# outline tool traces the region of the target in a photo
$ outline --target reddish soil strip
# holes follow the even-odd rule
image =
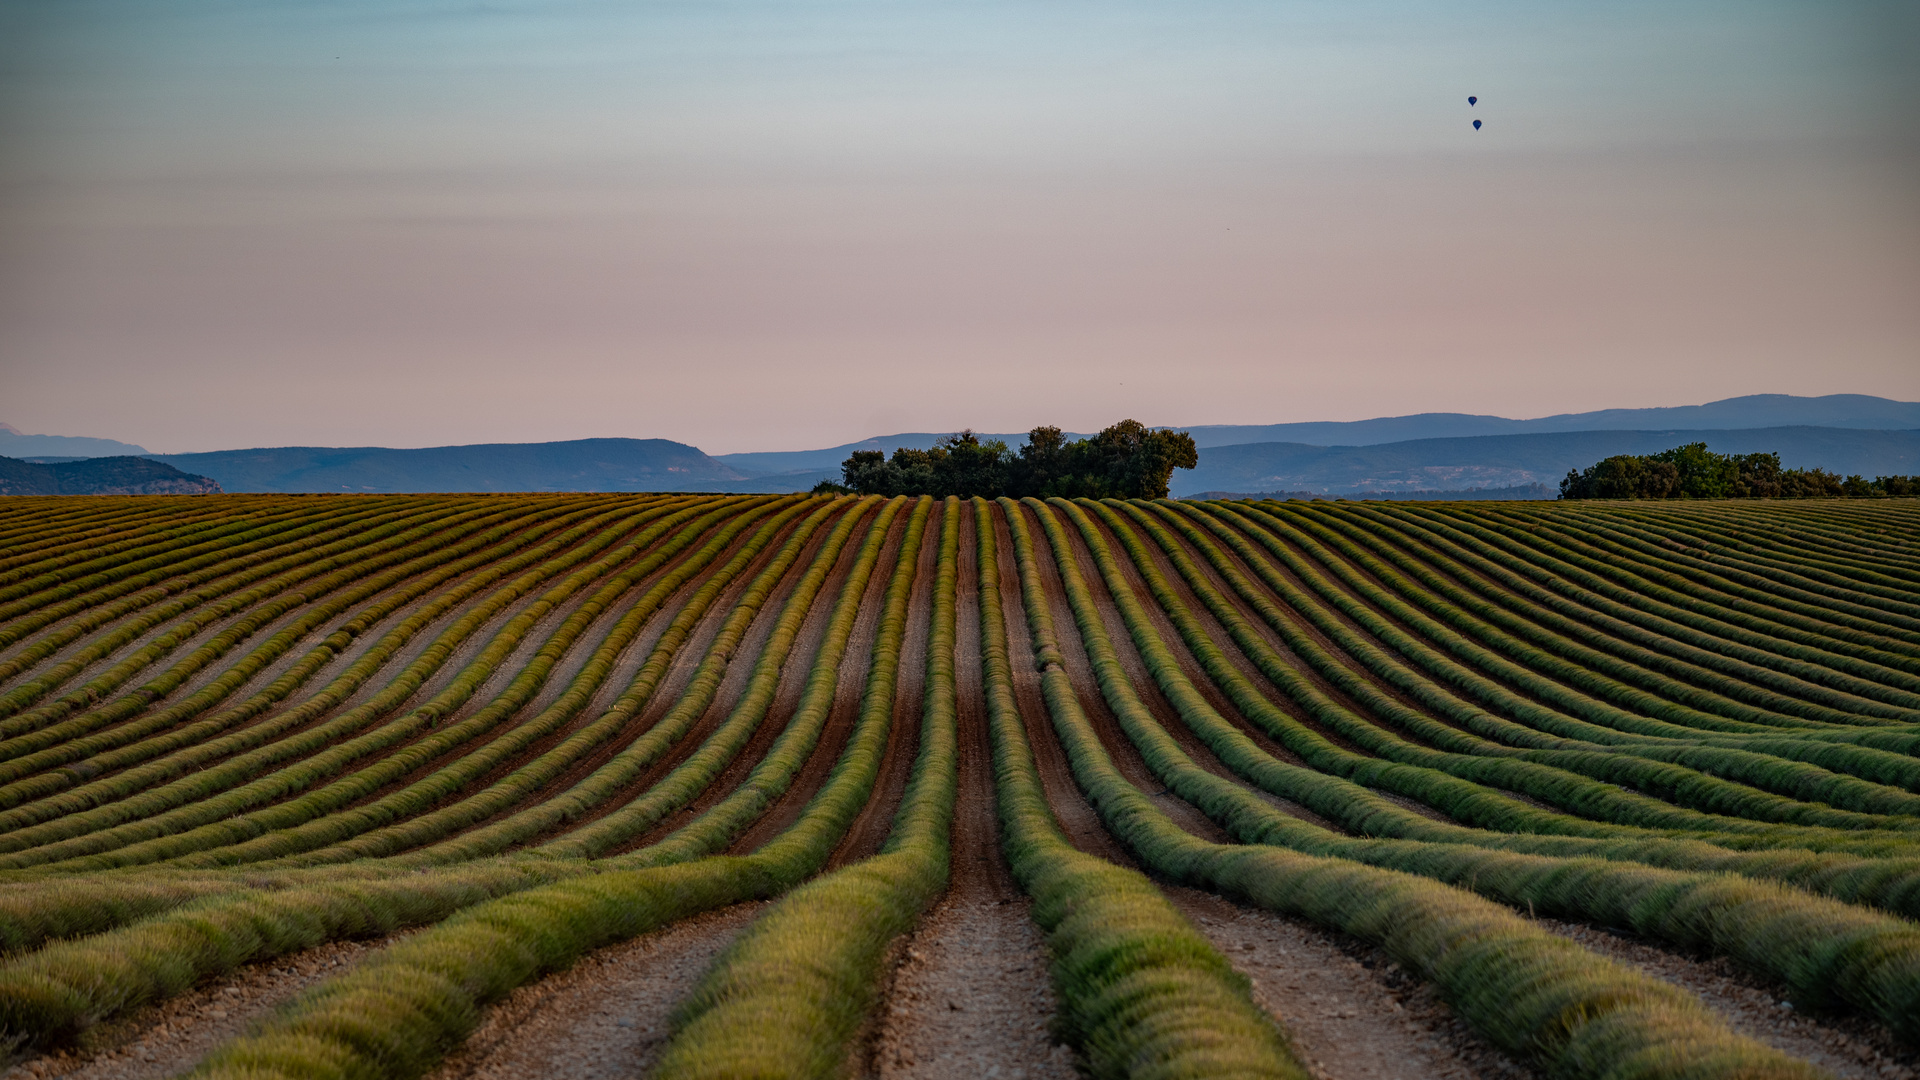
[[[232,975],[87,1033],[80,1046],[29,1059],[0,1073],[0,1080],[61,1077],[71,1080],[159,1080],[189,1071],[214,1049],[247,1033],[255,1023],[310,986],[343,973],[387,942],[337,942],[242,969]]]
[[[832,854],[827,867],[832,870],[877,854],[888,839],[918,755],[920,727],[925,705],[927,659],[932,620],[932,601],[939,571],[940,536],[944,525],[945,506],[936,503],[924,530],[906,615],[906,624],[899,655],[889,733],[881,769],[873,794]],[[863,697],[872,659],[869,647],[868,663],[859,677]],[[835,761],[846,745],[843,736],[834,747]]]
[[[1001,851],[982,688],[978,633],[977,570],[969,511],[963,520],[958,585],[956,672],[959,718],[959,785],[952,841],[952,880],[948,897],[932,911],[900,955],[867,1054],[868,1074],[886,1078],[917,1078],[1071,1080],[1076,1076],[1072,1050],[1051,1040],[1047,1026],[1055,1011],[1045,945]]]
[[[897,513],[862,592],[859,610],[836,672],[832,704],[813,750],[791,781],[787,790],[729,847],[729,854],[747,855],[780,834],[796,821],[835,767],[859,716],[885,605],[885,592],[900,554],[911,509],[910,505]],[[827,635],[828,625],[841,585],[835,584],[832,602],[824,589],[808,617],[810,632],[797,640],[782,672],[781,693],[754,741],[710,790],[730,794],[748,775],[790,723]],[[840,574],[849,576],[863,539],[849,538]],[[917,712],[907,727],[917,723]],[[725,796],[711,798],[707,806]]]
[[[1011,533],[1000,507],[993,508],[1003,615],[1008,642],[1008,657],[1017,706],[1027,729],[1027,734],[1049,807],[1069,841],[1077,849],[1129,867],[1138,867],[1128,852],[1108,834],[1091,805],[1082,796],[1072,776],[1070,765],[1052,730],[1040,685],[1040,674],[1035,668],[1032,641],[1024,613],[1018,565]],[[1029,520],[1030,529],[1038,531],[1038,524]],[[1036,558],[1044,570],[1047,558]]]
[[[698,915],[667,928],[593,954],[571,969],[519,989],[489,1011],[480,1028],[429,1080],[518,1080],[529,1077],[563,1077],[574,1080],[643,1076],[666,1041],[670,1011],[695,985],[719,952],[765,908],[765,904],[748,903]]]
[[[1029,526],[1034,544],[1036,565],[1045,588],[1060,652],[1085,714],[1120,773],[1153,801],[1156,807],[1186,830],[1212,842],[1227,842],[1226,832],[1159,782],[1110,709],[1096,679],[1048,537],[1040,522],[1028,511]],[[1127,676],[1143,702],[1158,718],[1173,717],[1172,724],[1184,732],[1183,726],[1135,657]],[[1079,558],[1083,576],[1098,605],[1112,611],[1111,600],[1100,586],[1097,570],[1087,574],[1093,563],[1082,547]],[[1108,633],[1124,667],[1131,652],[1131,642],[1122,626],[1118,637]],[[1034,654],[1029,650],[1009,657],[1014,667],[1031,666]],[[1195,759],[1224,771],[1202,745]],[[1024,623],[1024,607],[1008,608],[1009,623],[1017,617]],[[1018,569],[1017,561],[1006,559],[1003,576]],[[1077,535],[1071,522],[1065,523],[1070,538]],[[1047,723],[1043,704],[1040,723]]]
[[[1168,887],[1164,892],[1254,984],[1254,999],[1276,1017],[1292,1036],[1296,1053],[1317,1078],[1408,1080],[1518,1080],[1536,1075],[1477,1037],[1441,1002],[1431,987],[1401,970],[1382,953],[1357,940],[1259,910],[1245,908],[1203,891]]]
[[[1542,928],[1569,938],[1599,954],[1627,963],[1654,977],[1695,993],[1740,1033],[1827,1069],[1843,1080],[1920,1077],[1920,1051],[1897,1044],[1887,1030],[1862,1017],[1809,1017],[1798,1014],[1782,999],[1780,989],[1744,971],[1725,958],[1703,960],[1675,953],[1629,937],[1575,924],[1539,918]]]

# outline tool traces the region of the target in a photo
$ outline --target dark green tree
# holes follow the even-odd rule
[[[970,429],[942,438],[930,449],[897,448],[889,460],[878,451],[856,451],[842,464],[844,487],[860,494],[905,495],[1123,497],[1165,498],[1173,469],[1197,466],[1197,450],[1189,433],[1154,430],[1128,419],[1090,439],[1068,442],[1059,428],[1042,426],[1031,430],[1027,444],[1016,455],[1000,440],[983,441]]]

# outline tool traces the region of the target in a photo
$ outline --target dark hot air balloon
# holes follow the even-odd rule
[[[1477,96],[1470,95],[1467,100],[1468,100],[1470,107],[1477,104]]]
[[[1476,118],[1472,123],[1472,125],[1475,130],[1479,130],[1482,126],[1482,122]]]

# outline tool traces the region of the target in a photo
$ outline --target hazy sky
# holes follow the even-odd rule
[[[1497,2],[652,0],[12,0],[0,6],[0,418],[25,431],[115,437],[167,452],[284,444],[407,446],[608,436],[671,437],[713,452],[809,448],[897,430],[1095,428],[1124,416],[1165,424],[1284,422],[1453,410],[1527,416],[1608,407],[1689,404],[1748,392],[1920,394],[1920,4],[1659,0]]]

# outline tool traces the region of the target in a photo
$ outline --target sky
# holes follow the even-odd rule
[[[1920,6],[1835,0],[1433,0],[697,0],[13,0],[0,7],[0,418],[23,431],[116,438],[167,453],[269,445],[422,445],[618,436],[672,438],[715,453],[827,446],[894,431],[1096,429],[1123,417],[1169,425],[1344,420],[1433,410],[1532,416],[1606,408],[1692,404],[1745,393],[1860,393],[1920,401]]]

